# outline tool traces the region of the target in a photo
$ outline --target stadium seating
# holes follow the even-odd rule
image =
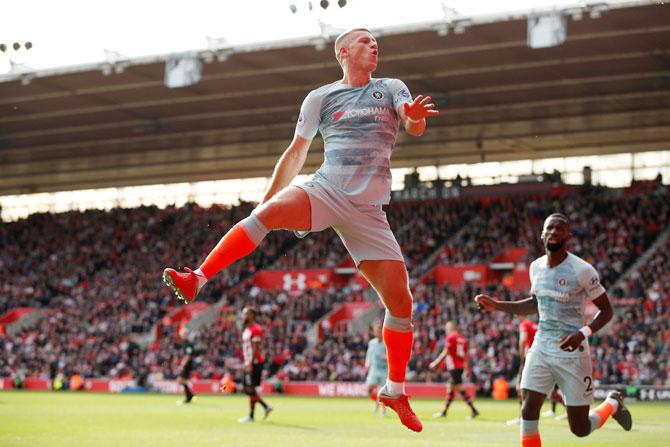
[[[173,325],[164,325],[163,319],[177,304],[160,282],[160,271],[166,265],[196,265],[229,227],[252,210],[250,203],[231,208],[215,207],[206,210],[192,204],[178,209],[152,207],[35,215],[18,222],[0,224],[0,315],[20,306],[46,309],[46,315],[37,325],[12,335],[0,335],[0,376],[53,377],[57,371],[89,377],[173,378],[179,362],[181,341]],[[568,193],[564,198],[533,195],[453,199],[392,203],[386,214],[407,258],[414,288],[416,333],[410,381],[444,381],[445,371],[428,371],[427,365],[441,349],[444,321],[454,318],[470,339],[474,373],[483,393],[488,393],[496,377],[512,378],[518,367],[517,326],[512,317],[503,314],[483,315],[474,309],[471,299],[481,288],[468,283],[457,289],[437,283],[426,275],[436,264],[489,263],[505,248],[528,247],[527,261],[543,253],[538,234],[545,216],[556,209],[567,213],[573,222],[572,251],[595,265],[609,289],[657,238],[670,214],[668,193],[636,194],[596,188]],[[197,375],[217,379],[227,372],[241,377],[239,311],[250,302],[258,307],[269,338],[264,345],[271,375],[290,380],[361,380],[364,376],[363,360],[369,334],[329,333],[322,344],[308,345],[310,326],[340,302],[366,299],[360,290],[350,287],[312,288],[297,296],[278,289],[262,289],[244,281],[262,269],[334,268],[347,256],[335,233],[330,230],[298,240],[290,232],[273,232],[250,257],[230,266],[205,288],[198,300],[219,306],[213,324],[190,334],[198,353]],[[614,299],[629,299],[611,326],[593,339],[595,375],[603,383],[668,383],[668,358],[667,322],[670,286],[664,270],[670,245],[666,242],[619,288],[609,290]],[[158,324],[164,333],[152,348],[133,342],[136,335],[149,333]],[[497,283],[484,290],[506,299],[517,299],[525,295]]]

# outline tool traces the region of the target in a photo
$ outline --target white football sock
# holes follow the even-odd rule
[[[392,395],[398,395],[405,394],[405,383],[403,382],[395,382],[387,379],[385,386],[386,391]]]
[[[193,272],[196,274],[198,283],[197,286],[197,290],[200,290],[206,283],[208,281],[201,269],[198,269]]]

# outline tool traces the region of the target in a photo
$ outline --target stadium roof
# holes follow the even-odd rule
[[[189,87],[169,89],[164,86],[165,56],[0,76],[0,195],[104,187],[269,176],[277,159],[291,139],[301,101],[309,90],[342,77],[329,41],[314,39],[202,51],[196,54],[205,60],[201,82]],[[442,111],[422,138],[400,136],[392,161],[394,167],[660,150],[670,149],[670,6],[641,2],[624,6],[592,5],[568,9],[568,39],[560,46],[531,50],[526,43],[526,16],[514,15],[431,23],[378,31],[381,54],[377,77],[396,77],[406,81],[412,92],[432,95]],[[314,142],[303,173],[314,171],[323,161],[321,140]]]

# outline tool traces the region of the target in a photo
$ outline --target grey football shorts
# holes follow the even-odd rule
[[[553,356],[534,350],[528,352],[525,361],[520,384],[521,388],[549,395],[553,388],[554,384],[558,385],[567,406],[580,406],[589,405],[593,402],[594,388],[592,373],[592,364],[588,348],[585,353],[574,357],[563,357]]]
[[[380,370],[373,368],[371,368],[366,377],[366,385],[370,386],[375,385],[379,386],[379,387],[383,386],[386,382],[387,376],[387,370]]]
[[[316,181],[309,181],[297,186],[302,189],[308,194],[311,206],[311,228],[309,232],[295,232],[298,237],[303,237],[310,232],[319,232],[329,227],[333,228],[340,238],[357,266],[364,260],[396,260],[404,262],[400,248],[391,230],[384,211],[381,206],[357,204],[350,201],[345,194],[326,184]]]

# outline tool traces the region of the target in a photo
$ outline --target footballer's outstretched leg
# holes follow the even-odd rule
[[[198,293],[209,279],[234,262],[250,254],[262,241],[271,230],[281,229],[308,230],[310,226],[310,200],[306,193],[298,187],[287,187],[280,191],[269,201],[261,205],[247,217],[236,224],[223,236],[198,269],[194,271],[186,267],[182,273],[172,268],[165,268],[163,275],[163,279],[166,285],[171,288],[178,298],[186,303],[192,302]]]
[[[251,253],[260,243],[269,231],[254,213],[234,225],[223,237],[207,257],[199,269],[194,271],[185,267],[183,273],[171,268],[165,268],[163,275],[163,279],[166,285],[171,288],[178,298],[186,303],[192,302],[203,285],[219,271],[226,267],[235,261]]]

